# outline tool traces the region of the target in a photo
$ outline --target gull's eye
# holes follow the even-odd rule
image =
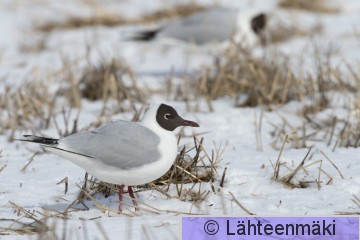
[[[164,116],[165,119],[168,120],[171,118],[171,115],[168,113],[167,112]]]

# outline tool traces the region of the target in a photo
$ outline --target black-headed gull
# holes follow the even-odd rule
[[[86,170],[91,175],[104,182],[115,184],[119,185],[119,210],[122,211],[122,197],[125,185],[127,185],[129,194],[133,200],[135,210],[137,205],[131,186],[145,184],[157,179],[166,173],[175,161],[177,154],[177,141],[175,136],[172,131],[181,126],[199,127],[198,123],[181,118],[173,107],[163,104],[148,109],[141,122],[115,121],[104,125],[91,131],[81,132],[59,139],[55,139],[35,136],[31,135],[24,135],[25,138],[20,140],[42,144],[48,150],[72,162]]]
[[[237,43],[246,46],[254,46],[259,43],[264,45],[266,41],[264,31],[266,24],[266,15],[262,13],[250,11],[241,11],[236,9],[220,8],[212,8],[214,9],[207,10],[193,14],[189,16],[171,21],[165,23],[157,29],[139,32],[133,36],[133,40],[143,40],[145,41],[157,38],[162,38],[175,39],[183,41],[193,42],[197,44],[205,44],[211,42],[221,42],[232,39]]]

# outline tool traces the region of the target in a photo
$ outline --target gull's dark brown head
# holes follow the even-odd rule
[[[156,119],[159,125],[163,128],[169,131],[174,131],[177,127],[184,126],[199,127],[199,125],[195,122],[187,120],[185,120],[179,116],[175,109],[169,105],[161,104],[158,109],[156,115]]]

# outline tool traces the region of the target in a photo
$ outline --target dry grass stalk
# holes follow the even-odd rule
[[[303,168],[305,161],[308,157],[312,149],[312,147],[310,147],[307,153],[303,159],[300,163],[295,169],[295,170],[286,176],[281,178],[282,179],[274,179],[278,181],[278,182],[282,182],[284,185],[292,187],[292,188],[296,186],[297,185],[292,184],[291,181],[296,174]]]
[[[225,167],[221,178],[220,185],[218,186],[223,187],[224,185],[225,177],[226,175],[227,167]]]
[[[54,115],[53,120],[53,121],[58,134],[60,137],[64,137],[75,133],[78,132],[77,124],[79,120],[81,108],[77,109],[77,113],[75,118],[73,119],[69,119],[71,118],[71,114],[73,110],[73,108],[71,107],[67,110],[64,109],[66,108],[62,108],[61,115],[62,115],[63,123],[64,128],[59,127],[59,125]]]
[[[37,156],[38,154],[42,154],[44,152],[39,152],[40,151],[33,153],[33,154],[29,159],[22,169],[20,171],[23,173],[25,173],[27,168],[33,161],[36,155]]]
[[[278,4],[280,7],[292,9],[297,9],[314,12],[319,13],[335,14],[340,12],[340,8],[333,6],[328,6],[329,1],[323,0],[281,0]]]
[[[5,164],[1,166],[0,167],[0,173],[5,169],[7,165]]]
[[[285,140],[284,138],[283,144],[279,153],[277,160],[275,164],[274,170],[274,174],[272,178],[272,179],[276,181],[277,180],[278,180],[280,168],[281,163],[280,160],[282,154],[286,143],[288,142],[288,135],[285,135]]]
[[[173,6],[164,8],[150,13],[146,13],[138,17],[134,18],[129,18],[121,16],[117,13],[109,12],[105,12],[99,13],[89,16],[69,16],[63,21],[52,21],[40,24],[37,25],[35,29],[42,32],[50,32],[54,30],[74,29],[84,27],[96,26],[100,25],[109,27],[133,24],[147,24],[160,21],[166,19],[181,17],[190,15],[196,12],[202,11],[208,8],[210,6],[200,5],[194,2],[189,2],[191,3],[179,4]]]
[[[258,123],[257,116],[256,112],[254,112],[254,118],[255,128],[255,132],[256,142],[257,150],[261,152],[263,151],[262,136],[261,132],[263,116],[263,111],[261,111],[259,122]]]
[[[355,195],[353,195],[353,198],[351,199],[360,209],[360,198]]]
[[[64,194],[66,194],[68,190],[68,177],[65,177],[65,178],[58,182],[57,185],[59,185],[63,183],[64,183],[65,187]]]
[[[360,211],[358,212],[354,211],[354,212],[338,211],[335,211],[334,214],[337,215],[360,215]]]
[[[229,193],[232,197],[233,198],[232,200],[243,210],[249,215],[257,215],[253,213],[246,209],[235,197],[230,191]]]
[[[0,173],[6,168],[7,164],[5,164],[1,166],[0,164]],[[0,149],[0,160],[2,157],[2,149]]]
[[[295,188],[306,188],[311,183],[316,183],[319,189],[320,189],[322,181],[320,181],[320,172],[323,172],[328,176],[330,180],[327,183],[328,185],[332,178],[332,177],[324,171],[323,171],[322,166],[322,161],[317,161],[308,165],[304,166],[305,162],[307,159],[311,159],[311,157],[310,153],[312,149],[312,147],[311,146],[301,162],[297,165],[297,167],[293,170],[284,163],[281,163],[280,158],[283,152],[285,145],[285,144],[291,142],[287,134],[284,140],[283,144],[279,152],[279,155],[275,164],[275,165],[270,161],[271,164],[274,170],[274,173],[271,179],[282,184],[288,188],[292,189]],[[306,168],[320,162],[320,165],[318,175],[318,179],[307,181],[309,180],[304,180],[294,183],[293,179],[300,171],[301,170],[307,174],[308,175]],[[288,169],[288,171],[292,171],[290,173],[282,177],[280,177],[280,169],[282,166]]]
[[[342,179],[344,179],[343,175],[342,174],[338,168],[334,163],[335,162],[331,161],[329,157],[321,150],[320,149],[320,153],[324,156],[326,160],[330,162],[330,163],[337,171]]]

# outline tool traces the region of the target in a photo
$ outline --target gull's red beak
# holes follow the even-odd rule
[[[186,120],[182,120],[180,123],[181,126],[185,126],[196,127],[200,127],[198,123],[192,121]]]

